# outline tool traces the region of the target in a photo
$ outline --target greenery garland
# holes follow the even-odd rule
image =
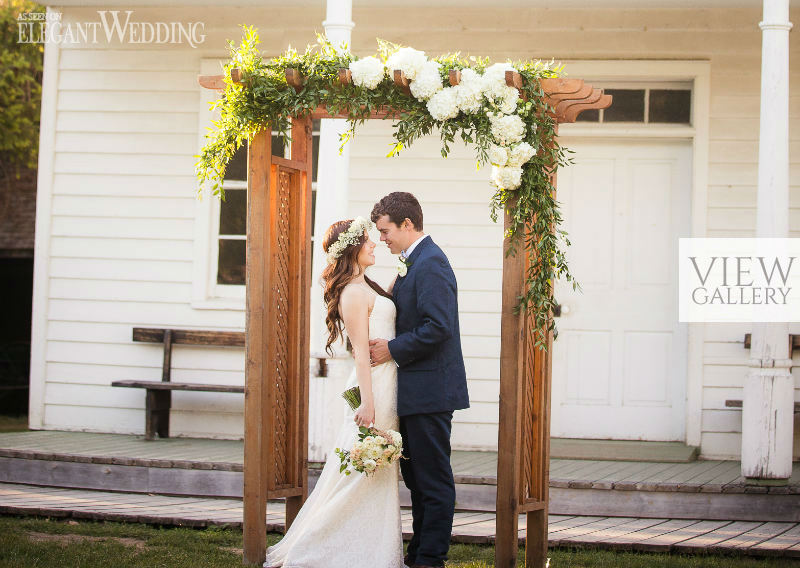
[[[209,133],[196,165],[199,199],[206,182],[211,182],[213,194],[225,200],[222,182],[228,162],[245,141],[249,141],[268,125],[289,141],[292,117],[306,116],[322,105],[332,114],[343,113],[349,117],[350,129],[342,138],[342,146],[353,136],[356,127],[381,108],[395,110],[393,156],[419,138],[438,129],[442,142],[441,156],[447,156],[456,137],[475,146],[479,166],[494,162],[494,192],[490,201],[490,216],[495,223],[506,207],[511,218],[506,255],[516,254],[519,243],[530,253],[525,286],[514,313],[526,311],[532,316],[536,347],[546,349],[546,332],[556,328],[550,311],[557,305],[551,291],[554,280],[564,277],[576,290],[580,287],[569,272],[563,247],[570,244],[565,231],[558,229],[561,219],[551,179],[558,167],[569,163],[566,150],[557,143],[555,122],[538,79],[560,76],[561,68],[539,61],[508,63],[522,76],[521,97],[516,101],[516,90],[493,84],[497,97],[487,94],[472,99],[478,106],[468,112],[453,105],[455,91],[448,91],[449,70],[455,69],[475,79],[499,71],[484,58],[460,58],[458,53],[440,56],[428,62],[423,53],[379,40],[378,57],[367,58],[351,67],[359,59],[344,49],[338,50],[322,36],[302,54],[291,48],[279,57],[265,61],[256,47],[260,42],[256,29],[244,26],[244,36],[238,48],[229,40],[230,60],[224,66],[225,94],[211,105],[220,111],[220,119],[212,121],[217,130]],[[387,61],[411,75],[418,71],[417,84],[429,90],[418,98],[404,93],[382,70]],[[517,114],[524,124],[511,144],[498,150],[498,136],[505,136],[502,125],[492,122]],[[524,148],[532,149],[518,167],[503,167],[496,156],[510,156],[514,149],[524,154]],[[296,69],[305,79],[305,86],[298,92],[286,82],[285,70]],[[353,69],[353,83],[340,86],[339,69]],[[379,69],[370,81],[361,71],[356,75],[356,66]],[[242,83],[231,82],[230,69],[239,68]]]

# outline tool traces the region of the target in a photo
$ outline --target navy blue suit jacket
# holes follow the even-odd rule
[[[461,347],[457,298],[457,282],[449,261],[441,249],[427,235],[415,248],[409,258],[407,275],[397,278],[393,290],[393,297],[397,308],[396,325],[396,337],[388,343],[389,351],[398,365],[398,392],[397,407],[399,416],[450,411],[468,408],[469,402],[465,369]]]

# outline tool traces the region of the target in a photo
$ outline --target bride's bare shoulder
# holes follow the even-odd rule
[[[349,283],[342,290],[340,298],[343,307],[364,305],[369,306],[370,302],[370,291],[360,284],[354,283]]]

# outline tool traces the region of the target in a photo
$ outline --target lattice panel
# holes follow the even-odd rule
[[[535,389],[536,376],[535,353],[535,335],[531,325],[531,317],[525,317],[524,344],[524,355],[525,361],[523,369],[521,400],[522,407],[521,412],[521,450],[522,454],[521,465],[522,469],[520,481],[520,503],[524,503],[531,498],[536,498],[533,475],[534,467],[534,458],[536,446],[535,439],[536,430],[534,421],[537,413],[535,409],[537,393]]]
[[[288,342],[290,314],[290,276],[289,271],[291,250],[289,241],[291,212],[290,205],[291,173],[278,170],[276,239],[277,243],[277,251],[274,257],[272,297],[275,304],[275,328],[271,336],[276,343],[276,361],[274,392],[275,409],[274,424],[274,460],[275,468],[274,489],[294,484],[290,474],[291,442],[289,434],[290,409],[292,402],[290,398],[290,346]]]

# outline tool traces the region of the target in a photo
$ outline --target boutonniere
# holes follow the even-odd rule
[[[401,255],[398,260],[399,260],[397,267],[399,277],[403,277],[407,274],[408,268],[413,264],[406,259],[406,258]]]

